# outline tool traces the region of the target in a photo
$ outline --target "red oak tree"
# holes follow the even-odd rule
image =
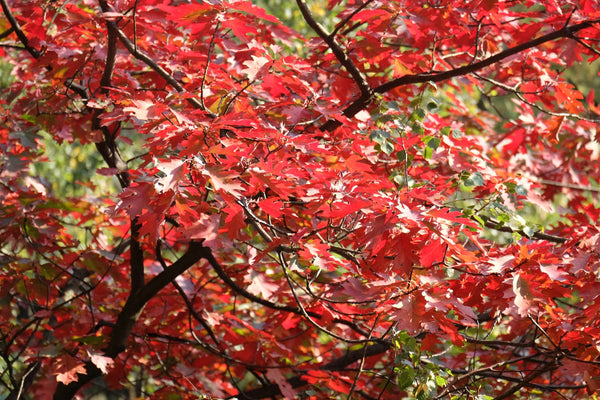
[[[584,69],[600,56],[600,6],[596,0],[474,0],[329,0],[326,21],[304,0],[289,2],[313,34],[301,35],[247,0],[46,0],[1,0],[0,46],[3,72],[0,177],[0,394],[11,399],[69,399],[102,391],[154,398],[352,398],[359,399],[438,398],[584,398],[600,388],[600,351],[599,208],[593,203],[600,174],[597,107],[592,90],[566,80],[574,65]],[[75,144],[105,162],[95,173],[113,179],[119,189],[83,181],[77,196],[61,190],[35,171]],[[82,167],[75,157],[62,164],[59,180]]]

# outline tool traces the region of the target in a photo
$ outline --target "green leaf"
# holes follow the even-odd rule
[[[389,141],[385,141],[380,146],[382,151],[388,155],[390,155],[394,150],[394,145]]]
[[[480,216],[475,214],[471,217],[476,220],[481,226],[484,226],[485,225],[485,221]]]
[[[396,155],[397,160],[402,162],[406,162],[408,161],[407,157],[407,153],[405,150],[401,150],[397,152]]]
[[[529,238],[531,238],[534,234],[535,232],[533,228],[529,226],[524,226],[522,229],[523,233]]]
[[[436,111],[439,107],[440,103],[437,99],[433,98],[429,98],[427,102],[426,107],[428,111],[432,112]]]
[[[427,146],[435,150],[436,149],[440,146],[441,142],[441,139],[438,137],[431,137],[427,142]]]
[[[425,110],[419,107],[420,108],[415,109],[415,110],[411,116],[411,120],[417,120],[421,121],[425,118],[426,114]]]
[[[427,159],[431,159],[433,155],[433,150],[432,148],[428,146],[423,149],[423,158]]]
[[[407,365],[402,368],[400,372],[397,376],[397,384],[399,390],[404,390],[413,384],[415,377],[415,373],[413,367]]]
[[[370,135],[370,139],[376,142],[377,143],[381,144],[385,141],[390,138],[390,132],[383,130],[376,129],[376,130],[371,131]]]
[[[441,387],[445,386],[447,382],[447,380],[441,376],[440,377],[439,375],[435,377],[435,381],[438,386]]]
[[[467,179],[464,180],[464,185],[468,187],[472,186],[476,187],[477,186],[482,186],[486,183],[482,175],[478,172],[474,172],[474,173],[470,175]]]
[[[526,196],[528,192],[526,188],[524,186],[520,185],[516,185],[515,190],[516,194]]]

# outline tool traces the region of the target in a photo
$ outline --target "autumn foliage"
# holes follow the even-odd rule
[[[83,398],[99,392],[127,398],[186,399],[202,398],[425,399],[589,398],[600,390],[600,244],[598,106],[592,88],[568,78],[594,67],[600,55],[600,6],[596,0],[543,1],[345,0],[283,2],[301,21],[293,28],[246,0],[46,0],[1,0],[0,47],[3,84],[0,99],[0,395],[10,399]],[[70,146],[77,146],[87,156],[62,162],[54,183],[40,171]],[[83,158],[102,160],[89,181],[73,179],[78,191],[64,191],[64,179],[81,169]]]

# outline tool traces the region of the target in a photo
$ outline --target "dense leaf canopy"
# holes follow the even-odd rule
[[[287,10],[273,10],[293,26],[246,0],[0,0],[0,88],[0,395],[11,399],[84,398],[100,392],[127,398],[267,398],[428,399],[585,398],[600,389],[599,182],[598,107],[592,83],[577,77],[596,75],[600,49],[600,6],[596,0],[463,0],[346,0],[277,2]]]

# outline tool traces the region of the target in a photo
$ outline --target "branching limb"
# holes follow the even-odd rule
[[[496,363],[495,364],[479,368],[473,370],[468,372],[460,371],[453,371],[455,376],[452,380],[452,382],[459,382],[472,377],[484,375],[486,371],[495,371],[502,370],[513,364],[533,359],[540,354],[530,354],[523,356]],[[447,388],[437,395],[433,400],[440,400],[447,397],[451,393],[456,390],[454,384],[450,383]]]
[[[191,242],[186,252],[174,263],[169,267],[157,275],[136,292],[131,294],[123,308],[111,333],[111,340],[105,352],[109,357],[115,357],[126,348],[126,341],[136,321],[147,302],[153,298],[158,292],[173,281],[178,276],[184,272],[201,259],[206,258],[210,253],[210,249],[206,248],[199,242]]]
[[[137,320],[146,303],[151,299],[162,289],[173,281],[174,279],[211,252],[199,242],[191,242],[187,251],[174,263],[156,276],[135,293],[131,293],[119,315],[112,329],[109,343],[104,352],[107,357],[116,358],[126,347],[126,343]],[[54,400],[65,400],[73,398],[80,388],[93,379],[102,375],[102,371],[97,368],[92,362],[87,362],[85,366],[87,373],[78,375],[78,380],[67,385],[59,384],[54,395]]]
[[[549,363],[534,371],[523,378],[519,378],[519,381],[514,385],[498,396],[495,397],[494,400],[502,400],[510,398],[517,392],[522,388],[528,386],[530,383],[532,381],[543,374],[547,372],[557,368],[558,365],[554,363]]]
[[[215,345],[219,346],[219,342],[217,338],[212,329],[206,320],[196,311],[192,302],[188,297],[182,287],[178,284],[176,280],[173,280],[171,283],[175,288],[186,304],[186,305],[192,317],[202,325],[209,335],[215,344]],[[168,268],[164,259],[162,256],[161,245],[160,240],[156,245],[156,256],[164,271]]]
[[[560,29],[519,45],[509,48],[481,61],[446,71],[425,73],[410,75],[406,75],[381,85],[373,90],[377,93],[384,93],[403,85],[419,83],[431,82],[435,83],[474,72],[499,62],[509,57],[527,50],[541,45],[547,42],[563,38],[568,38],[572,37],[573,33],[590,27],[600,22],[600,20],[591,20],[570,26],[566,26]]]
[[[18,387],[10,393],[6,400],[17,400],[22,399],[27,392],[29,388],[33,383],[36,376],[41,367],[41,361],[36,361],[28,366],[19,383]]]
[[[278,252],[279,257],[281,266],[293,296],[297,304],[302,316],[312,325],[320,331],[332,337],[347,343],[363,343],[370,340],[370,333],[367,337],[369,338],[367,340],[361,339],[356,340],[343,337],[332,332],[316,322],[302,304],[293,286],[292,280],[288,272],[288,267],[282,252]]]
[[[477,78],[490,83],[510,93],[513,93],[521,102],[530,106],[545,114],[552,116],[559,117],[564,117],[598,123],[600,119],[594,119],[583,117],[579,115],[571,113],[559,112],[553,112],[545,109],[539,105],[535,103],[528,101],[524,96],[523,92],[518,89],[519,88],[509,86],[490,78],[482,76],[478,74],[474,73]]]

